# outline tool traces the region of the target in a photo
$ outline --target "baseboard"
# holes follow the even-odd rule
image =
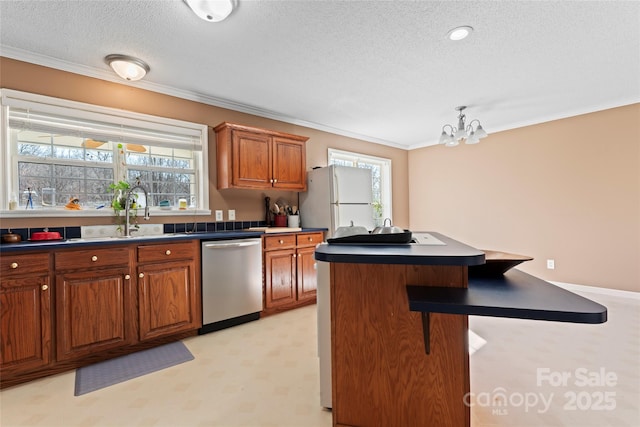
[[[551,283],[562,288],[572,291],[585,292],[614,296],[622,298],[634,299],[635,300],[640,300],[640,292],[627,291],[614,289],[590,286],[582,285],[560,282],[548,281]]]

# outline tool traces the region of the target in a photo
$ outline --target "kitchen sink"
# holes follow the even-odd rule
[[[123,240],[123,241],[156,239],[184,235],[184,233],[164,233],[166,234],[150,235],[144,235],[122,236],[100,236],[92,237],[72,238],[66,240],[69,242],[95,242],[106,241]]]

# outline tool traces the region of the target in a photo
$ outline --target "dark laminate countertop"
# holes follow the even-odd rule
[[[141,244],[159,242],[172,242],[190,240],[214,240],[237,239],[261,237],[265,233],[262,231],[254,231],[234,230],[232,231],[208,232],[178,233],[171,233],[159,235],[143,236],[136,236],[129,238],[120,237],[116,238],[83,238],[49,241],[29,241],[17,243],[4,243],[0,245],[0,253],[5,253],[29,251],[36,251],[46,249],[79,248],[87,246],[127,244],[132,243]],[[323,228],[304,228],[300,231],[281,233],[277,234],[284,234],[321,231],[327,231]]]
[[[469,278],[468,289],[416,286],[407,286],[410,311],[488,316],[594,324],[607,322],[607,308],[595,302],[516,269],[511,269],[503,275],[484,278]]]
[[[369,244],[365,245],[355,244],[322,244],[317,247],[315,253],[315,259],[321,261],[339,263],[397,264],[418,265],[451,265],[466,266],[484,264],[485,260],[484,252],[435,232],[425,232],[440,240],[443,244],[434,245],[414,244],[391,244],[379,245]]]

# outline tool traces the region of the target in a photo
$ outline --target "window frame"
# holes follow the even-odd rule
[[[351,161],[356,165],[359,161],[363,163],[376,164],[380,165],[381,169],[381,187],[380,192],[381,194],[382,216],[377,220],[382,221],[386,218],[393,218],[393,214],[392,175],[392,159],[380,157],[361,153],[351,152],[332,148],[328,148],[327,155],[327,164],[332,165],[335,158]],[[375,225],[380,226],[382,223]]]
[[[95,120],[117,126],[123,125],[152,132],[169,132],[185,139],[189,138],[193,145],[189,146],[185,143],[184,148],[194,151],[194,172],[197,200],[196,208],[164,210],[156,206],[151,208],[153,216],[176,216],[211,215],[209,203],[208,140],[208,126],[206,125],[85,103],[3,88],[0,92],[1,101],[0,112],[0,164],[3,168],[0,172],[0,213],[2,217],[9,218],[44,217],[100,217],[113,215],[112,209],[103,209],[85,208],[81,210],[66,210],[58,208],[45,208],[9,210],[9,197],[13,193],[20,198],[20,192],[18,188],[18,158],[11,138],[9,124],[9,108],[31,109],[35,112],[64,115],[82,120]],[[110,164],[116,170],[118,165]]]

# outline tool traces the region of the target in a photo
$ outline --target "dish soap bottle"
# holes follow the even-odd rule
[[[9,210],[16,210],[18,207],[18,203],[17,201],[15,192],[12,192],[10,196],[9,203]]]

